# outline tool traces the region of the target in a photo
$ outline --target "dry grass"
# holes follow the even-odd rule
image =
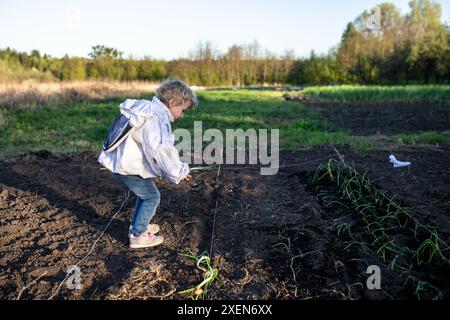
[[[162,262],[150,262],[149,264],[136,266],[131,273],[130,278],[109,290],[105,298],[108,300],[133,300],[164,299],[169,297],[175,293],[176,289],[174,285],[170,283],[170,272],[166,270]]]
[[[38,82],[29,80],[19,83],[0,83],[0,108],[24,109],[47,105],[61,104],[75,102],[94,101],[109,98],[128,96],[137,96],[154,91],[158,85],[157,83],[145,82],[138,81],[132,82],[104,81],[89,81],[67,82]]]

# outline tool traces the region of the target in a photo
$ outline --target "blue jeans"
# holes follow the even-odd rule
[[[139,236],[145,232],[150,221],[153,217],[160,202],[160,193],[152,179],[144,179],[139,176],[123,175],[113,173],[113,175],[135,194],[137,198],[133,216],[131,222],[130,230],[133,236]]]

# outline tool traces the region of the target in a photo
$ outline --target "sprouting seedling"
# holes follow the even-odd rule
[[[351,225],[348,223],[343,223],[337,226],[337,232],[338,236],[345,231],[346,231],[348,235],[350,235],[351,238],[353,238],[351,232]]]
[[[437,233],[438,232],[434,231],[433,232],[429,238],[423,241],[419,247],[414,251],[413,252],[413,257],[416,257],[417,261],[417,265],[421,265],[424,262],[429,264],[432,260],[435,255],[441,256],[440,257],[445,261],[446,259],[442,253],[440,248],[439,246]],[[428,251],[428,261],[425,262],[426,259],[426,254]]]
[[[209,287],[218,276],[218,270],[212,267],[210,258],[207,253],[208,252],[204,252],[197,256],[191,252],[185,254],[181,254],[181,255],[190,259],[196,261],[196,266],[199,270],[203,271],[203,275],[204,279],[202,282],[195,286],[185,290],[179,292],[180,294],[184,294],[194,292],[189,298],[194,299],[192,300],[197,300],[201,297],[205,297]]]

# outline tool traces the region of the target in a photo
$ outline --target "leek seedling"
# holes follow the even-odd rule
[[[198,300],[201,296],[203,298],[207,295],[208,288],[218,276],[218,270],[212,267],[211,264],[210,258],[206,252],[202,253],[203,254],[197,256],[190,252],[186,254],[181,254],[181,255],[193,260],[196,261],[196,265],[199,270],[203,271],[204,275],[204,280],[197,285],[188,289],[179,292],[180,294],[184,294],[193,292],[193,296],[188,297],[194,300]]]

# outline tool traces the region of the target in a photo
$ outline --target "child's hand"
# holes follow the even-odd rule
[[[191,174],[189,174],[183,179],[187,182],[189,182],[190,181],[192,177]]]

